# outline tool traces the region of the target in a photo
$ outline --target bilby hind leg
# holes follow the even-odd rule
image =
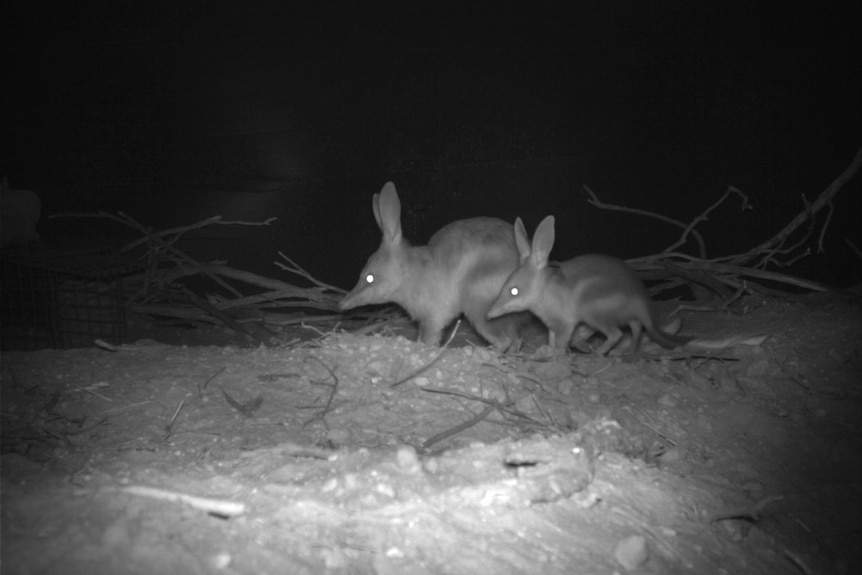
[[[597,354],[602,355],[606,355],[620,340],[624,334],[617,326],[606,330],[600,330],[605,334],[606,338],[605,342],[596,351]]]
[[[517,323],[518,319],[515,314],[509,314],[488,321],[483,315],[472,315],[468,318],[479,335],[492,345],[498,351],[505,352],[513,349],[513,347],[520,347],[520,342],[517,335]]]
[[[629,326],[631,330],[632,343],[631,348],[631,353],[635,353],[638,349],[643,327],[641,322],[636,319],[629,322]]]
[[[588,343],[589,338],[593,336],[596,332],[596,330],[584,324],[580,324],[575,330],[570,342],[570,346],[574,347],[579,351],[583,353],[591,353],[592,351]]]

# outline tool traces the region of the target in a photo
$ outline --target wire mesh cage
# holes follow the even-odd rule
[[[126,338],[125,279],[144,270],[141,262],[108,251],[55,249],[36,247],[0,251],[0,347],[5,350],[32,350],[46,348],[71,348],[91,346],[97,338],[113,344],[123,344]]]

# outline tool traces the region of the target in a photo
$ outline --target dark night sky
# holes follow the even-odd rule
[[[334,8],[312,12],[251,2],[226,5],[212,2],[125,3],[108,11],[80,8],[41,10],[15,1],[2,3],[2,136],[0,166],[13,185],[39,191],[47,214],[73,210],[122,210],[155,227],[189,223],[218,213],[228,219],[280,217],[273,230],[211,231],[197,246],[201,257],[227,258],[233,266],[279,277],[271,262],[280,248],[324,280],[349,288],[380,238],[370,210],[371,196],[390,178],[402,195],[405,234],[421,242],[450,220],[479,215],[524,218],[530,231],[546,213],[557,215],[558,259],[594,250],[628,258],[658,251],[677,237],[677,231],[639,218],[599,212],[587,204],[580,189],[586,183],[606,201],[650,209],[687,221],[733,184],[748,193],[757,210],[743,214],[731,203],[714,214],[703,228],[712,256],[743,250],[772,236],[802,207],[802,193],[811,201],[849,164],[862,142],[859,18],[846,9],[768,12],[757,4],[699,3],[696,11],[686,2],[615,3],[615,9],[528,14],[495,10],[358,13]],[[790,271],[843,286],[862,280],[862,265],[843,241],[848,237],[861,247],[862,179],[859,175],[838,196],[825,254]],[[42,237],[82,233],[79,226],[42,221]]]

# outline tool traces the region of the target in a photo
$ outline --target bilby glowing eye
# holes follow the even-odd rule
[[[519,289],[516,287],[512,287],[510,290],[510,294],[514,297],[519,295]]]
[[[366,281],[366,283],[371,284],[374,282],[374,278],[375,279],[373,274],[368,274],[365,279]]]

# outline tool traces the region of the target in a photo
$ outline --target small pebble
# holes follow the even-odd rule
[[[674,447],[667,450],[663,453],[658,458],[662,463],[666,464],[673,463],[679,461],[683,458],[682,450],[676,447]]]
[[[630,536],[620,541],[617,545],[614,552],[615,557],[620,564],[628,571],[635,569],[647,561],[649,554],[645,538],[642,536]]]
[[[336,445],[347,445],[351,438],[351,434],[349,430],[341,428],[336,428],[328,431],[326,435],[326,439]]]
[[[571,376],[572,372],[568,364],[560,362],[546,362],[537,365],[534,370],[535,374],[544,380],[555,381]]]
[[[430,458],[425,460],[424,467],[427,472],[432,474],[436,474],[439,470],[439,461],[435,458]]]
[[[390,483],[386,482],[380,482],[375,487],[376,492],[389,498],[394,498],[396,494],[394,486]]]
[[[397,450],[396,457],[396,461],[399,468],[403,471],[409,473],[417,473],[421,468],[419,460],[415,451],[411,446],[402,446]]]
[[[232,560],[231,554],[225,551],[218,553],[210,558],[210,562],[213,568],[221,570],[227,568],[230,564]]]
[[[659,398],[658,403],[663,406],[670,407],[674,407],[677,403],[675,399],[669,395],[666,394]]]

